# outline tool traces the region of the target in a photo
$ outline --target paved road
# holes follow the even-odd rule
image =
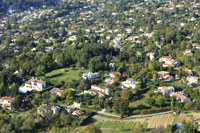
[[[120,116],[118,115],[113,114],[109,113],[105,113],[104,111],[97,111],[97,114],[100,114],[108,116],[116,117],[120,118]]]
[[[124,118],[137,118],[148,117],[157,115],[166,114],[173,113],[173,111],[166,111],[168,112],[163,112],[151,114],[143,115],[134,115],[126,117]],[[100,114],[108,116],[120,118],[120,116],[118,115],[113,114],[109,113],[106,113],[102,111],[97,111],[98,114]]]

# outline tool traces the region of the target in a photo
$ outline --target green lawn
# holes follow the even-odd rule
[[[54,84],[59,84],[63,81],[67,82],[66,81],[74,80],[78,80],[79,76],[79,73],[82,72],[84,73],[90,71],[87,69],[76,69],[70,70],[70,68],[64,68],[55,70],[54,70],[50,72],[45,75],[46,78],[50,79],[50,81]],[[63,69],[66,71],[64,73],[62,70]]]

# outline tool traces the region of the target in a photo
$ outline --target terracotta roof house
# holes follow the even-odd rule
[[[112,90],[108,88],[102,86],[92,85],[90,90],[84,91],[84,93],[94,94],[100,96],[110,96],[112,92]]]
[[[76,110],[74,111],[73,111],[72,115],[75,116],[79,116],[83,114],[84,114],[84,112],[80,110]]]
[[[180,62],[175,60],[170,56],[164,56],[160,58],[159,61],[160,62],[164,62],[163,67],[171,67],[169,66],[174,67],[180,66]]]
[[[45,51],[49,51],[54,50],[53,46],[46,46],[45,49]]]
[[[190,49],[186,49],[184,53],[182,54],[187,55],[193,55],[193,53]]]
[[[172,96],[176,97],[177,100],[183,102],[191,101],[191,100],[187,95],[182,92],[173,92],[169,94],[171,95],[169,96]]]
[[[110,40],[111,39],[111,35],[109,33],[107,36],[106,34],[106,39]]]
[[[188,74],[188,76],[192,76],[193,74],[192,70],[191,70],[187,68],[186,68],[182,70]]]
[[[11,110],[12,107],[14,102],[15,98],[9,97],[1,97],[0,100],[0,104],[3,108],[7,108],[7,109]]]
[[[188,76],[187,79],[189,85],[192,86],[196,86],[198,83],[199,77],[193,76]]]
[[[175,92],[175,88],[172,86],[170,86],[166,87],[168,86],[164,86],[162,87],[158,87],[157,91],[162,93],[164,95],[168,95],[173,92]]]
[[[117,72],[112,72],[114,73],[109,73],[108,77],[105,79],[105,82],[109,84],[113,84],[114,83],[116,79],[114,78],[122,76],[121,75],[121,73]]]
[[[166,81],[173,81],[174,79],[175,78],[168,73],[170,72],[164,71],[159,71],[158,74],[158,80],[161,81],[161,80]]]
[[[112,78],[107,78],[103,81],[109,84],[113,84],[115,80]]]

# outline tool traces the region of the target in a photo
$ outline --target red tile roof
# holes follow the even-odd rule
[[[7,97],[1,97],[0,99],[3,100],[11,101],[15,100],[15,98]]]

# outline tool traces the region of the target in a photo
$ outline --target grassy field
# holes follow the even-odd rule
[[[118,121],[103,121],[105,122],[100,122],[95,125],[98,127],[99,127],[104,130],[105,128],[105,130],[109,129],[113,130],[117,130],[122,132],[126,130],[126,131],[128,130],[132,130],[134,127],[136,122],[120,121],[122,122]],[[148,124],[147,123],[143,123],[144,128],[146,128]]]
[[[54,70],[50,72],[45,75],[46,78],[50,79],[51,82],[54,83],[60,84],[62,81],[66,81],[64,82],[72,80],[77,80],[79,77],[79,73],[82,72],[84,73],[90,71],[87,69],[76,69],[70,70],[70,68],[64,68],[55,70]],[[63,70],[64,69],[64,72]]]
[[[139,106],[142,105],[149,106],[144,103],[144,99],[147,97],[149,97],[149,94],[153,91],[151,90],[150,90],[148,91],[144,94],[141,96],[140,95],[140,99],[133,102],[130,102],[129,105],[130,108],[134,108]]]
[[[131,131],[123,130],[114,130],[106,129],[102,129],[102,133],[133,133]]]
[[[132,129],[134,127],[134,123],[132,122],[126,122],[112,121],[107,121],[105,122],[99,122],[97,125],[98,127],[103,128],[113,128],[116,129],[114,128],[123,129]]]

